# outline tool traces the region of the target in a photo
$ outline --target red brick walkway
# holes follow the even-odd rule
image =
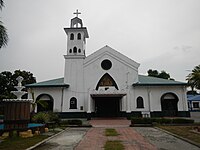
[[[90,124],[94,127],[129,127],[129,126],[131,123],[131,121],[126,119],[127,118],[108,118],[110,119],[102,118],[97,118],[99,119],[94,119],[90,120]]]
[[[134,128],[128,127],[122,127],[122,125],[125,126],[125,121],[115,120],[102,120],[102,122],[99,121],[101,120],[95,121],[97,120],[92,120],[93,125],[99,126],[103,126],[104,123],[105,125],[105,127],[95,127],[90,129],[86,134],[83,139],[77,146],[75,149],[76,150],[103,150],[104,148],[104,144],[109,140],[120,140],[125,147],[126,150],[157,150],[157,149],[154,145],[150,144],[147,140],[133,129]],[[105,129],[111,127],[112,124],[116,130],[120,135],[113,137],[109,137],[105,136]],[[131,123],[126,120],[126,123]],[[117,128],[117,121],[119,126]]]

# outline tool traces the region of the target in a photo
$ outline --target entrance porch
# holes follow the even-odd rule
[[[95,91],[97,90],[90,91],[88,98],[88,109],[87,114],[90,115],[92,114],[93,117],[121,117],[121,115],[123,112],[127,112],[128,109],[129,111],[129,103],[127,99],[127,95],[125,91],[123,90],[114,90],[108,89],[110,90],[105,90]]]

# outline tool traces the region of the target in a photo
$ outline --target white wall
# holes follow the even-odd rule
[[[86,93],[85,98],[85,104],[89,103],[88,102],[88,90],[92,90],[97,88],[96,87],[99,81],[103,75],[107,73],[113,78],[117,85],[120,91],[121,90],[123,89],[127,91],[127,98],[123,98],[122,103],[122,110],[125,111],[128,109],[126,103],[127,99],[129,100],[127,101],[131,101],[130,96],[131,98],[131,93],[129,92],[129,88],[132,87],[132,83],[138,82],[138,70],[139,64],[133,61],[129,60],[128,61],[126,57],[126,61],[123,59],[125,59],[123,55],[112,50],[108,47],[105,47],[98,51],[100,51],[100,52],[91,56],[85,60],[84,65],[84,92]],[[111,60],[112,64],[112,68],[108,70],[104,70],[101,66],[101,62],[106,59]],[[87,109],[87,104],[86,107]]]
[[[69,56],[65,55],[65,64],[64,83],[70,85],[69,88],[65,88],[63,92],[63,100],[62,97],[62,88],[33,88],[35,94],[35,98],[41,94],[48,94],[52,96],[54,100],[54,109],[64,112],[88,112],[88,102],[90,98],[89,91],[95,89],[99,81],[104,74],[107,73],[114,79],[120,91],[123,89],[127,94],[122,99],[121,110],[126,112],[133,111],[161,111],[161,96],[166,93],[172,93],[176,94],[179,100],[178,103],[178,111],[188,111],[186,95],[186,88],[182,86],[160,86],[138,87],[133,87],[132,84],[138,82],[138,70],[139,64],[133,61],[127,57],[107,46],[106,46],[87,57],[75,56]],[[108,70],[104,70],[101,66],[101,62],[106,59],[110,60],[112,63],[112,67]],[[139,96],[143,97],[144,101],[144,108],[136,108],[136,100]],[[70,99],[74,96],[77,100],[77,109],[70,109]],[[94,102],[92,99],[90,102],[92,106],[94,106]],[[83,110],[79,110],[81,106],[83,106]],[[93,107],[90,110],[94,111]]]
[[[52,96],[53,100],[54,100],[53,103],[54,103],[53,110],[56,111],[61,112],[62,108],[61,110],[62,94],[62,88],[58,87],[60,88],[54,87],[50,87],[52,88],[33,88],[28,90],[29,92],[28,97],[32,99],[32,95],[31,92],[35,93],[34,94],[35,101],[39,95],[43,94],[47,94],[51,96]]]
[[[141,112],[142,111],[149,111],[149,107],[151,111],[161,111],[161,97],[166,93],[172,93],[176,94],[179,100],[178,103],[178,111],[188,111],[187,103],[186,98],[186,92],[183,91],[185,91],[185,87],[181,86],[153,86],[151,87],[134,87],[133,90],[134,96],[132,104],[132,109],[133,111],[140,110],[140,109],[137,109],[136,108],[136,100],[138,96],[142,96],[144,100],[144,109],[141,109]],[[149,105],[149,101],[150,103],[150,108]],[[149,96],[148,94],[149,92]],[[149,100],[150,98],[150,102]]]

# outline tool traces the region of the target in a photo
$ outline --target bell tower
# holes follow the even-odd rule
[[[88,31],[87,33],[87,28],[83,26],[82,20],[78,17],[79,14],[81,14],[77,9],[75,13],[73,13],[77,16],[73,18],[71,20],[70,28],[64,28],[65,32],[67,35],[67,56],[73,57],[74,56],[76,58],[81,58],[79,57],[85,58],[85,52],[86,38],[89,38]]]
[[[67,53],[68,54],[64,55],[65,62],[64,79],[64,83],[66,83],[70,85],[70,86],[68,89],[72,91],[68,96],[70,96],[70,95],[78,99],[78,96],[80,99],[80,92],[78,91],[83,91],[84,83],[84,75],[83,66],[84,62],[86,55],[85,57],[86,38],[89,38],[88,34],[87,29],[86,27],[83,27],[83,23],[81,19],[77,16],[81,13],[76,10],[77,11],[73,14],[77,15],[75,17],[71,19],[70,27],[68,28],[64,28],[64,30],[67,35]]]

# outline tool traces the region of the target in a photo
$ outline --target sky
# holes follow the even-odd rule
[[[87,27],[89,35],[89,39],[87,39],[86,52],[87,56],[107,45],[137,62],[140,63],[139,74],[147,74],[148,69],[155,69],[159,71],[165,70],[168,73],[176,80],[185,82],[186,77],[194,67],[200,64],[200,0],[109,0],[33,0],[4,0],[5,6],[0,13],[0,20],[2,20],[7,30],[9,37],[8,45],[0,50],[0,72],[5,71],[13,71],[18,69],[32,72],[38,82],[58,78],[64,76],[64,56],[67,52],[67,37],[63,28],[70,26],[70,20],[75,17],[74,13],[77,9],[82,13],[78,16],[83,20],[83,26]]]

